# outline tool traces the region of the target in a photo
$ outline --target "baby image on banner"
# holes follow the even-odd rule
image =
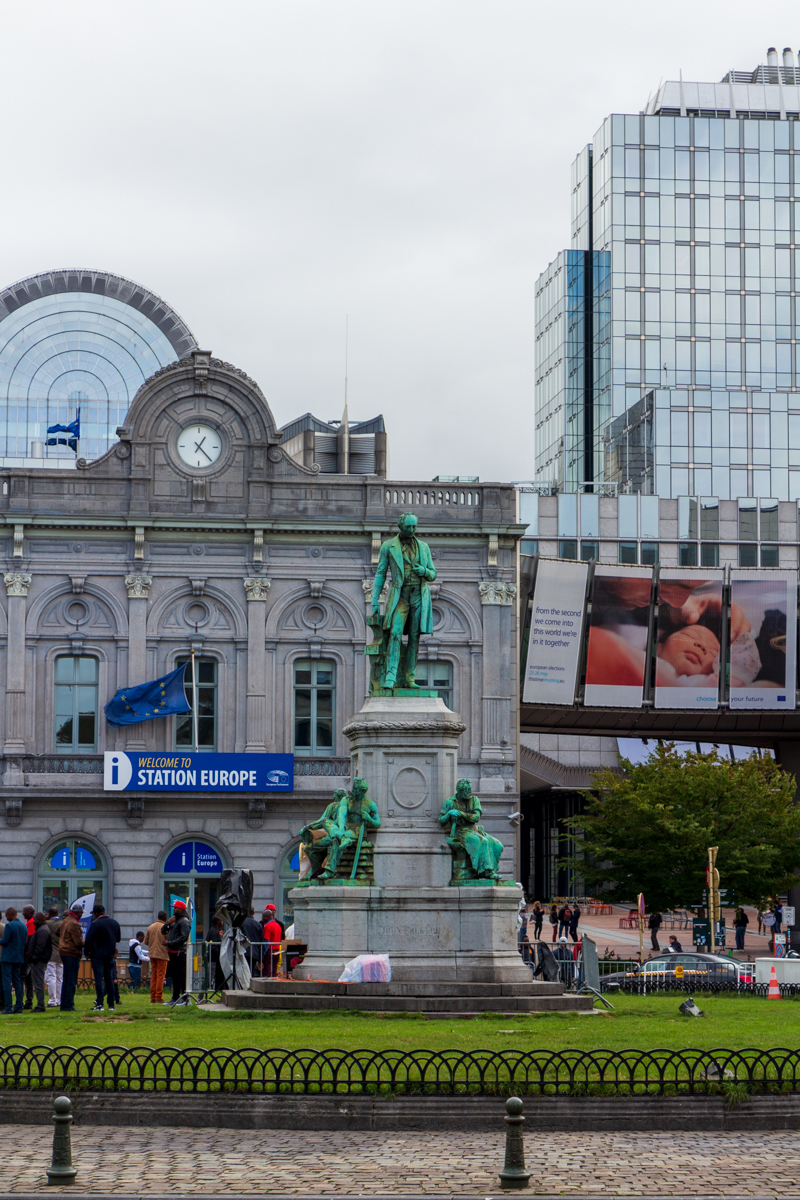
[[[571,705],[574,700],[580,654],[588,571],[588,564],[583,562],[567,562],[546,559],[539,561],[536,577],[522,702]]]
[[[795,708],[796,610],[797,593],[795,572],[772,571],[763,575],[733,571],[731,575],[731,602],[729,667],[730,709],[786,710]]]
[[[718,707],[722,616],[722,572],[713,570],[693,572],[687,569],[665,567],[660,574],[658,592],[655,703],[656,708],[714,709]]]
[[[597,566],[594,575],[586,671],[585,704],[622,707],[638,707],[642,705],[651,604],[652,569]]]

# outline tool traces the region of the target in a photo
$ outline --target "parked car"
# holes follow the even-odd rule
[[[638,967],[624,971],[610,973],[601,978],[601,986],[605,988],[619,986],[641,979],[646,988],[650,981],[657,987],[663,987],[682,978],[687,983],[702,987],[703,983],[726,984],[737,986],[755,982],[749,965],[727,957],[700,952],[662,953],[645,962],[641,971]]]

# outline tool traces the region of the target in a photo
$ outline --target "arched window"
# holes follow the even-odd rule
[[[57,843],[44,854],[39,873],[39,897],[41,910],[45,912],[54,905],[63,911],[78,898],[95,892],[97,903],[105,903],[107,898],[107,869],[104,858],[95,845],[83,839],[69,839]]]
[[[285,853],[280,867],[276,903],[279,917],[287,927],[292,924],[294,917],[293,905],[288,898],[289,892],[297,886],[300,866],[299,859],[299,843]]]
[[[215,911],[219,892],[219,877],[226,864],[222,851],[204,841],[196,840],[187,840],[171,848],[163,857],[161,874],[160,903],[169,913],[176,899],[187,901],[192,918],[192,940],[205,937],[210,927],[210,920]]]

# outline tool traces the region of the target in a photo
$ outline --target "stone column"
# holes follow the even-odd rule
[[[244,578],[244,586],[247,598],[248,634],[246,752],[266,752],[265,734],[266,724],[266,601],[272,580],[261,577]]]
[[[26,662],[25,639],[27,597],[32,578],[29,573],[21,571],[10,571],[3,574],[8,600],[7,669],[6,692],[6,728],[4,750],[6,758],[22,755],[25,751],[26,710]],[[16,773],[22,768],[8,763],[6,773],[6,783],[9,771]]]
[[[126,686],[131,687],[147,682],[147,659],[146,638],[147,604],[152,581],[151,577],[144,573],[134,573],[126,575],[125,580],[129,601],[128,624],[128,669]],[[131,749],[145,749],[146,745],[138,725],[130,726],[131,732],[126,739],[126,746]],[[119,686],[123,686],[121,680]]]

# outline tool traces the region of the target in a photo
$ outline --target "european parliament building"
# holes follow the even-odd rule
[[[663,82],[638,112],[609,115],[571,165],[571,242],[540,275],[536,291],[535,473],[520,493],[529,551],[566,559],[639,566],[797,571],[800,463],[800,59],[788,48],[747,70],[729,69],[719,82]],[[560,815],[570,787],[589,782],[594,765],[614,765],[618,744],[598,722],[592,732],[523,734],[523,753],[534,770],[522,786],[553,819],[542,817],[531,872],[540,891],[556,884]],[[713,730],[695,734],[713,743]]]
[[[367,696],[366,620],[379,548],[404,510],[414,510],[434,556],[433,635],[424,639],[416,678],[462,715],[461,768],[483,802],[485,825],[506,844],[502,874],[516,878],[517,742],[517,496],[512,484],[389,481],[384,420],[326,422],[308,412],[279,429],[261,388],[244,371],[203,351],[183,319],[152,291],[111,273],[75,270],[46,272],[0,291],[0,730],[0,903],[44,908],[96,892],[128,934],[144,927],[175,894],[193,900],[200,937],[213,913],[221,870],[234,865],[254,870],[258,905],[274,900],[285,919],[291,916],[287,896],[298,875],[298,829],[319,816],[337,788],[350,786],[350,748],[340,731]],[[293,753],[294,781],[288,793],[115,791],[104,788],[103,752],[183,753]],[[106,722],[102,708],[117,690],[162,677],[193,656],[197,675],[186,695],[195,712],[119,727]],[[74,450],[50,431],[77,421],[80,437]]]

